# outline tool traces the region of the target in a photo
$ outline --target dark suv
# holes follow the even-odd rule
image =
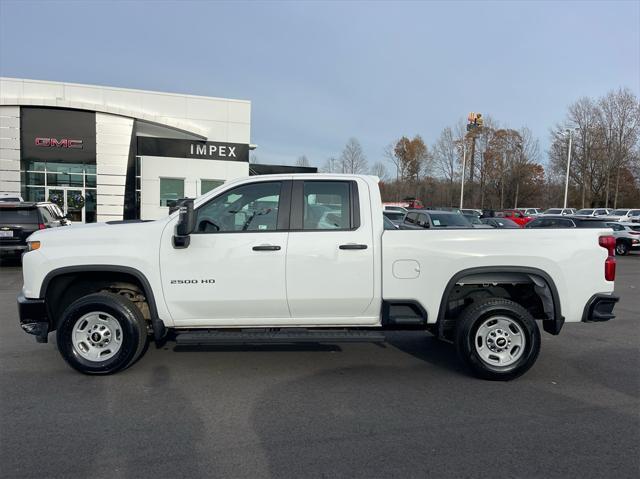
[[[26,240],[29,235],[35,231],[48,228],[63,226],[67,224],[66,219],[62,216],[59,208],[52,203],[44,203],[22,202],[18,203],[6,202],[0,202],[0,255],[18,255],[27,249]]]

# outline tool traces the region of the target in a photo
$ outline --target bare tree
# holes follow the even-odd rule
[[[306,155],[301,155],[296,161],[295,165],[299,167],[309,167],[310,165],[310,163]]]
[[[320,169],[320,172],[325,173],[338,173],[342,171],[340,160],[333,157],[328,158]]]
[[[454,136],[453,131],[450,127],[446,127],[441,133],[438,139],[432,148],[433,154],[433,164],[435,173],[449,184],[448,199],[449,204],[453,204],[454,182],[458,175],[458,160],[457,141]]]
[[[385,181],[387,179],[388,175],[386,167],[383,162],[377,162],[372,165],[372,166],[369,173],[372,175],[377,176],[381,181]]]
[[[355,138],[350,138],[342,151],[340,159],[341,167],[343,173],[358,174],[366,173],[367,169],[367,161],[359,141]]]

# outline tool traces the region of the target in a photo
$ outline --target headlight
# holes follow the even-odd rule
[[[41,246],[41,242],[39,241],[28,241],[27,244],[27,252],[33,251],[39,249]]]

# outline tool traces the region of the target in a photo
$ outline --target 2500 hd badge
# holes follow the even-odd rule
[[[215,279],[203,279],[199,280],[195,279],[191,279],[185,280],[177,279],[175,280],[170,280],[170,284],[213,284],[215,283]]]

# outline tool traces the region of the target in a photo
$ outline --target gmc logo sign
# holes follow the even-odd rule
[[[65,148],[74,149],[81,149],[84,147],[82,145],[83,141],[81,140],[68,139],[64,138],[63,139],[49,138],[35,138],[35,145],[39,147]]]

